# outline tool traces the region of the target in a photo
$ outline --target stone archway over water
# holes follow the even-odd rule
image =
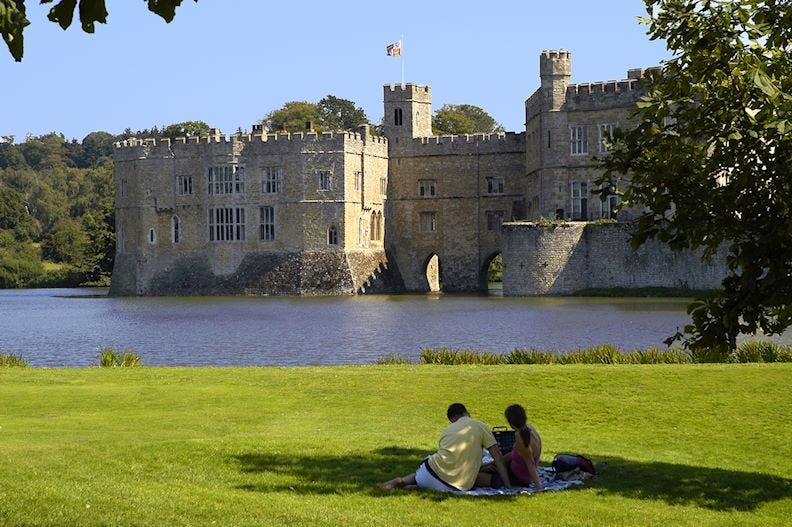
[[[442,291],[441,266],[438,254],[432,254],[426,261],[424,268],[425,270],[426,279],[428,286],[428,291],[433,292]]]

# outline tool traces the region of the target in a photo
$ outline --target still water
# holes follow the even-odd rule
[[[95,366],[99,350],[104,347],[136,352],[145,365],[316,365],[373,363],[385,354],[396,353],[416,357],[423,347],[447,347],[507,353],[516,347],[534,347],[547,350],[566,350],[608,342],[625,349],[657,345],[688,322],[683,299],[512,298],[499,296],[415,295],[381,295],[346,297],[147,297],[115,298],[93,289],[38,289],[30,290],[0,290],[0,353],[21,355],[33,366]]]

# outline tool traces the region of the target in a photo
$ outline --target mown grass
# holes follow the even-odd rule
[[[15,368],[0,371],[0,526],[69,525],[286,525],[299,526],[374,525],[378,526],[581,525],[788,525],[792,512],[792,443],[789,438],[789,417],[792,413],[792,364],[714,365],[641,365],[387,366],[272,368],[92,368],[77,369]],[[548,463],[556,452],[581,452],[597,462],[601,476],[576,490],[505,498],[458,497],[417,491],[380,491],[376,483],[414,470],[421,458],[435,448],[449,402],[465,402],[473,414],[492,425],[503,425],[502,408],[515,401],[524,404],[544,440],[543,462]]]

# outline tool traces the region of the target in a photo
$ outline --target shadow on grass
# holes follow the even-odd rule
[[[792,479],[758,473],[657,462],[643,462],[608,456],[594,457],[600,476],[586,484],[603,495],[616,494],[629,498],[663,501],[671,505],[689,505],[717,511],[753,511],[763,504],[789,498],[792,494]]]
[[[792,480],[771,475],[657,462],[643,462],[614,457],[592,455],[600,475],[582,486],[570,488],[568,492],[591,490],[602,495],[617,495],[633,499],[662,501],[670,505],[687,505],[718,511],[754,511],[762,504],[792,497]],[[249,475],[251,481],[236,488],[253,492],[294,492],[304,494],[367,494],[377,496],[393,495],[393,491],[380,491],[378,483],[413,472],[428,452],[415,449],[389,447],[355,456],[317,455],[287,458],[264,453],[249,453],[232,457],[243,474]],[[434,501],[443,501],[449,499],[480,499],[477,497],[418,491],[415,495]],[[490,497],[490,499],[519,499],[519,495]]]

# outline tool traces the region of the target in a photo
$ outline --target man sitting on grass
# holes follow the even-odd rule
[[[511,488],[509,477],[498,445],[490,429],[481,421],[471,418],[464,405],[459,402],[449,405],[447,416],[451,424],[441,432],[438,451],[426,458],[415,472],[403,477],[398,477],[382,484],[381,488],[390,489],[412,485],[441,492],[467,491],[474,486],[481,464],[483,448],[487,449],[493,458],[498,472],[507,488]]]

